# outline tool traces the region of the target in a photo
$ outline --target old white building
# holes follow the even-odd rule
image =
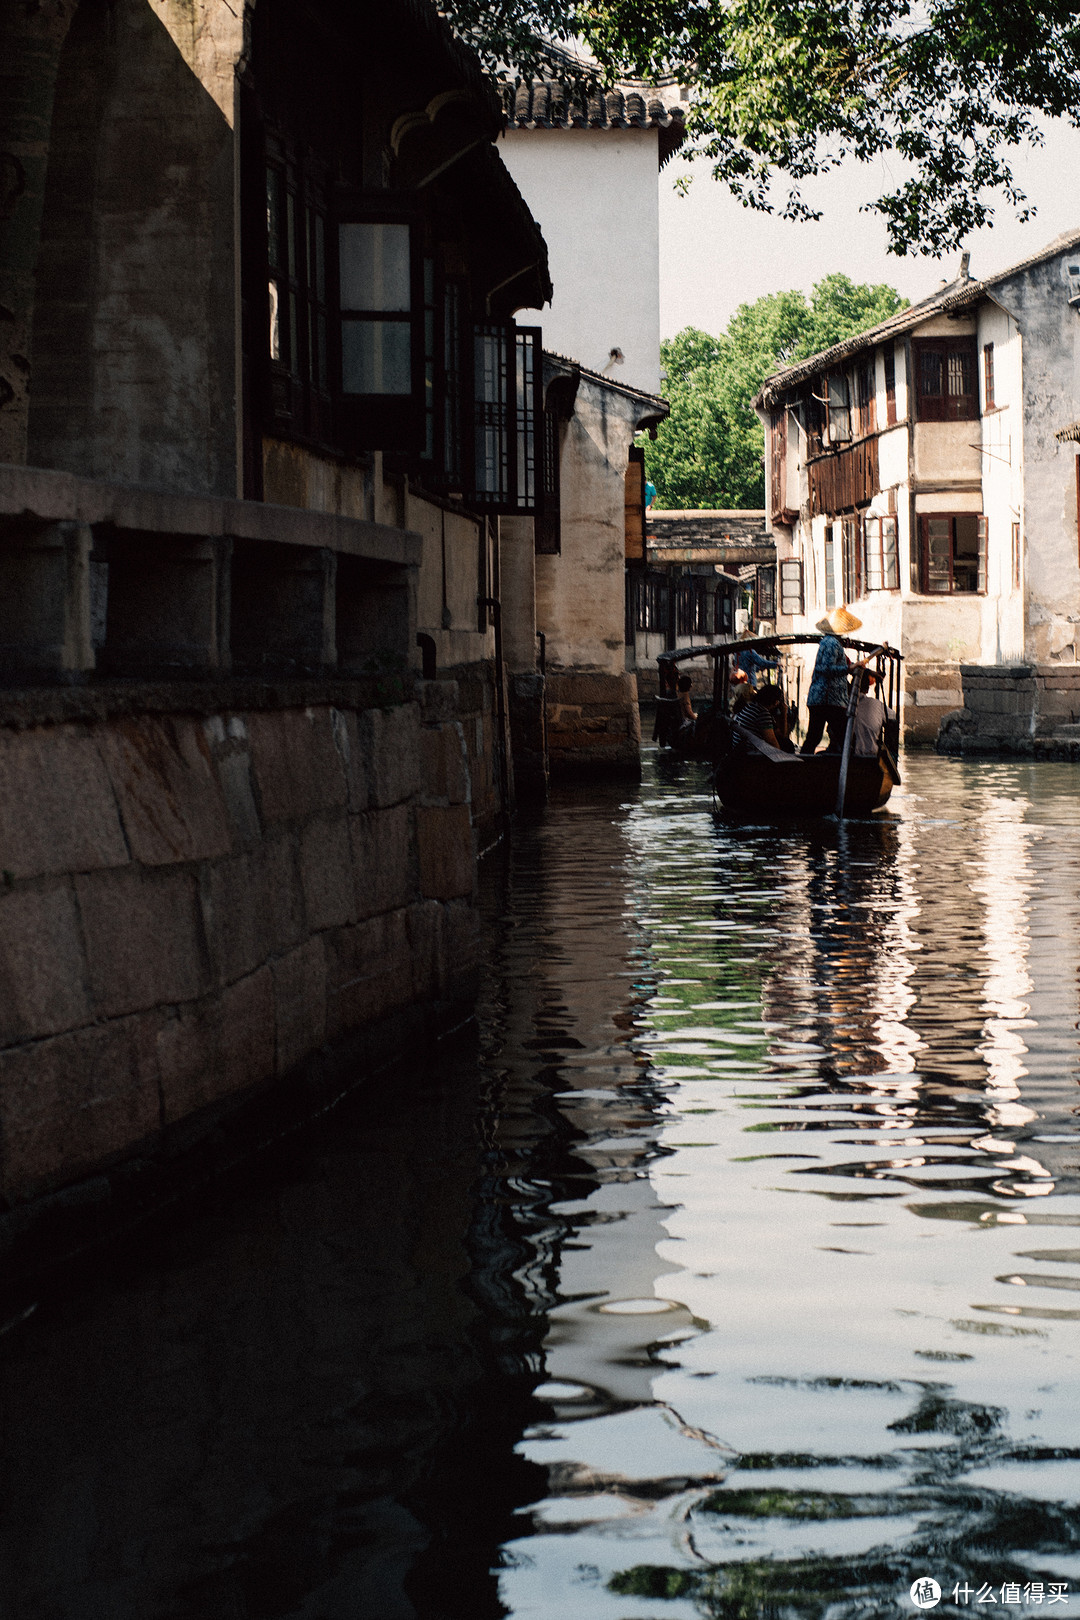
[[[635,772],[639,767],[639,719],[632,630],[627,629],[626,566],[644,559],[643,473],[633,437],[664,418],[668,405],[656,394],[660,384],[658,171],[684,140],[683,113],[670,94],[632,85],[603,94],[579,95],[571,84],[550,80],[518,80],[502,87],[507,126],[499,151],[544,233],[555,287],[550,309],[544,311],[545,415],[557,425],[558,523],[535,523],[535,626],[546,652],[546,738],[553,775],[593,768]],[[508,664],[514,680],[511,700],[522,712],[537,641],[523,624]]]
[[[1080,240],[1080,230],[1060,237],[1039,253],[990,279],[971,279],[965,256],[960,277],[888,321],[772,376],[754,401],[766,425],[767,488],[772,529],[778,544],[780,629],[809,630],[830,606],[846,601],[864,622],[861,636],[887,640],[906,655],[904,733],[909,742],[934,742],[949,715],[942,742],[955,749],[1063,750],[1080,715],[1080,562],[1075,445],[1057,436],[1080,412]]]

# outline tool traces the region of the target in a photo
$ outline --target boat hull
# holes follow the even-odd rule
[[[817,817],[836,813],[841,755],[827,752],[782,762],[756,755],[732,753],[717,766],[714,785],[722,806],[734,812],[766,819],[778,817]],[[844,810],[846,816],[868,815],[885,806],[900,775],[888,753],[882,748],[877,758],[852,757],[849,761]]]

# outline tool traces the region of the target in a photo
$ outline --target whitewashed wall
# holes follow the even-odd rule
[[[599,372],[607,366],[611,349],[621,349],[625,363],[609,368],[612,380],[654,393],[659,393],[659,228],[658,131],[654,129],[513,130],[505,134],[498,149],[548,243],[554,298],[541,317],[545,348]]]

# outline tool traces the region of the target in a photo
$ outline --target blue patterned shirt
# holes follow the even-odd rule
[[[849,693],[847,657],[839,639],[832,635],[825,635],[819,645],[812,678],[807,697],[807,706],[827,706],[846,707]]]

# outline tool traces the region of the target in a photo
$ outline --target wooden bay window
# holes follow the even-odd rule
[[[918,421],[954,421],[975,419],[979,416],[976,376],[976,356],[975,337],[914,339],[912,344]]]

